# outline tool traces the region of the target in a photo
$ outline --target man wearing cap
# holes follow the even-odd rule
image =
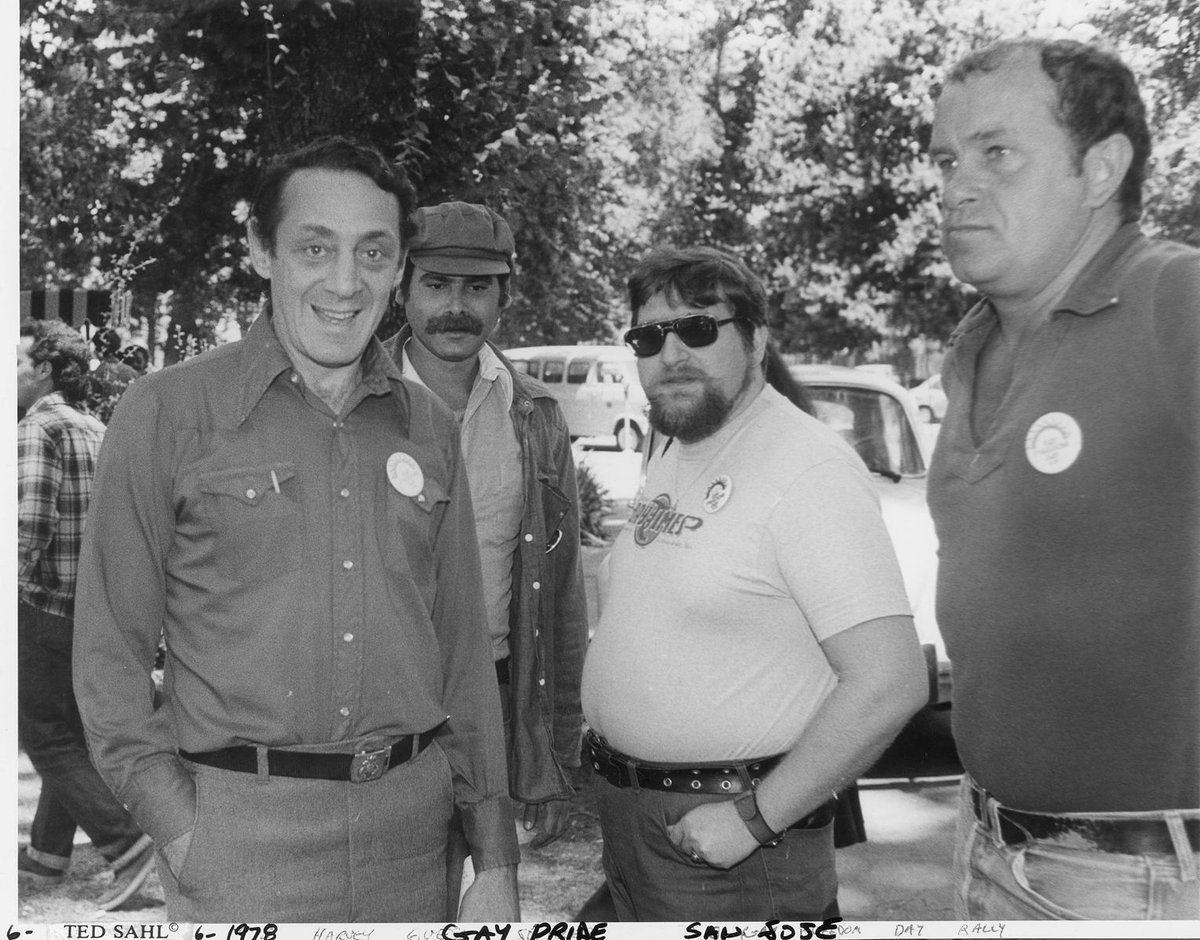
[[[188,922],[433,922],[446,918],[445,856],[451,815],[460,814],[478,873],[461,909],[462,920],[517,920],[517,847],[507,787],[499,704],[485,632],[478,551],[456,424],[441,401],[403,378],[374,336],[399,277],[414,194],[406,178],[375,150],[335,136],[278,157],[266,167],[252,201],[248,234],[252,265],[269,283],[269,306],[240,340],[134,382],[116,409],[101,455],[81,561],[74,683],[99,772],[158,847],[158,867],[172,920]],[[162,708],[153,709],[150,672],[161,630],[167,651]]]
[[[407,324],[385,344],[406,377],[433,390],[451,409],[459,423],[480,548],[489,635],[506,730],[511,796],[525,805],[524,828],[537,831],[531,844],[538,848],[563,833],[579,762],[582,723],[579,689],[586,638],[586,609],[579,555],[578,502],[569,435],[561,410],[545,387],[517,371],[488,340],[509,300],[515,241],[508,223],[498,214],[480,205],[453,202],[419,209],[399,288]],[[454,905],[469,845],[453,832],[448,867],[448,903]]]

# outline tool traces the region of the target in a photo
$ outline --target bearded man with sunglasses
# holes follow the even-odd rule
[[[864,465],[842,438],[765,385],[766,297],[762,282],[739,261],[712,248],[656,251],[636,268],[628,283],[634,326],[627,333],[650,405],[651,434],[644,482],[611,555],[605,603],[584,667],[583,702],[604,838],[603,865],[620,919],[646,921],[819,920],[838,916],[831,796],[868,767],[926,698],[926,674],[897,562]]]

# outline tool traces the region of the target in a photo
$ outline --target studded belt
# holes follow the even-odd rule
[[[757,788],[763,776],[780,763],[783,755],[725,764],[655,764],[642,762],[614,750],[598,735],[589,730],[586,738],[594,771],[615,786],[624,788],[635,787],[672,792],[699,794],[734,794]],[[838,801],[835,797],[786,828],[790,830],[819,829],[833,821]]]
[[[587,737],[593,770],[616,787],[634,787],[666,791],[702,794],[735,794],[756,788],[763,777],[781,761],[782,755],[724,764],[694,764],[680,765],[643,762],[614,750],[598,735],[589,730]]]
[[[433,741],[437,728],[420,734],[408,735],[383,748],[351,754],[313,752],[273,749],[266,749],[264,771],[271,776],[368,782],[380,778],[390,769],[415,757]],[[193,762],[228,770],[247,773],[258,773],[258,747],[244,745],[203,752],[180,751],[180,756]]]
[[[970,794],[973,812],[985,830],[1009,845],[1016,845],[1035,840],[1068,848],[1119,854],[1175,854],[1176,847],[1165,819],[1112,818],[1033,813],[1002,806],[971,780]],[[1200,818],[1183,819],[1180,842],[1186,842],[1192,851],[1200,851]]]

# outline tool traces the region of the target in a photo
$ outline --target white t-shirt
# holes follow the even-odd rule
[[[617,538],[611,555],[610,588],[584,667],[582,698],[586,721],[616,749],[644,760],[662,762],[721,761],[769,756],[789,750],[837,681],[819,643],[841,631],[880,617],[911,614],[901,575],[865,466],[840,437],[768,387],[743,413],[708,439],[686,446],[677,441],[652,456],[630,519]]]

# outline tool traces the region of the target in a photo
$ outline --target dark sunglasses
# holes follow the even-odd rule
[[[668,332],[674,332],[685,345],[691,348],[705,347],[717,340],[720,326],[733,322],[737,318],[731,317],[719,320],[708,314],[694,314],[667,321],[661,321],[634,327],[624,333],[624,340],[637,357],[649,357],[658,354],[662,350]]]

